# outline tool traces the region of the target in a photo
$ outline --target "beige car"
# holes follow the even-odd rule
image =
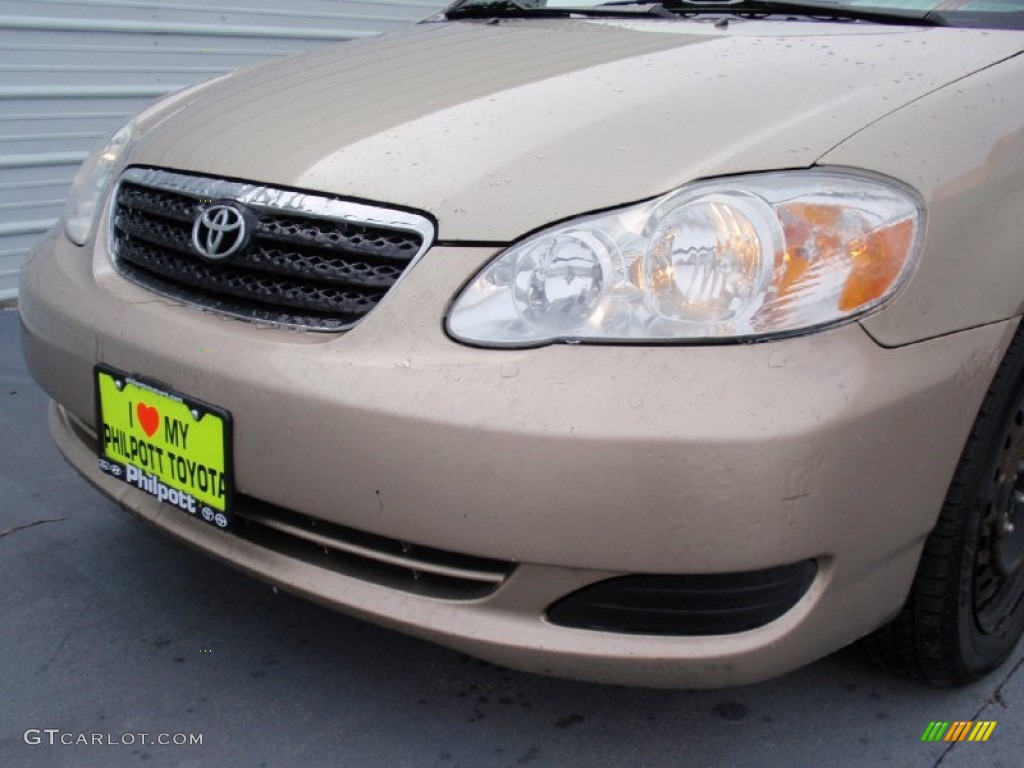
[[[53,401],[49,426],[66,459],[106,495],[185,542],[274,585],[352,614],[513,668],[586,680],[688,689],[749,683],[794,669],[860,638],[880,661],[935,684],[961,684],[981,677],[1010,656],[1024,626],[1024,65],[1024,4],[879,0],[877,5],[695,2],[537,5],[469,0],[404,31],[254,68],[180,92],[131,119],[82,167],[64,218],[24,264],[20,304],[27,364]]]

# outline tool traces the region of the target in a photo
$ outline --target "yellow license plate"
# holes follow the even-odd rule
[[[224,529],[231,527],[232,485],[230,458],[231,418],[227,411],[99,364],[95,369],[100,470],[158,499]]]

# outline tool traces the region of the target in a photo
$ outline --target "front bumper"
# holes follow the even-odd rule
[[[850,642],[896,614],[909,588],[924,538],[934,523],[965,437],[1017,322],[1001,323],[898,349],[881,349],[856,325],[776,343],[706,347],[553,346],[534,350],[478,350],[454,344],[443,333],[443,310],[460,286],[492,253],[484,248],[435,248],[360,326],[343,335],[300,334],[199,313],[147,293],[114,275],[102,247],[93,256],[52,234],[24,266],[20,302],[29,369],[56,402],[50,426],[67,459],[104,492],[180,538],[276,585],[349,612],[513,667],[583,679],[656,686],[704,687],[746,683],[785,672]],[[228,409],[234,415],[236,484],[242,494],[307,516],[404,542],[517,564],[496,590],[481,598],[447,599],[392,587],[321,567],[218,531],[99,472],[88,438],[93,422],[92,366],[101,361]],[[620,574],[713,574],[769,568],[808,559],[818,560],[818,575],[803,598],[781,618],[748,632],[695,638],[631,635],[557,627],[544,618],[547,606],[582,586]]]

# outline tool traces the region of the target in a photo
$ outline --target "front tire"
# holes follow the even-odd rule
[[[1021,324],[995,376],[966,443],[936,525],[927,539],[909,597],[899,616],[864,640],[864,646],[872,660],[915,678],[938,685],[953,686],[972,683],[1003,663],[1011,655],[1024,630],[1024,328]]]

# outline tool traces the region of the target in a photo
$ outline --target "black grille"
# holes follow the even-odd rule
[[[323,330],[346,330],[368,313],[397,281],[412,261],[428,247],[433,228],[423,217],[294,192],[156,170],[130,169],[121,180],[115,201],[112,226],[113,250],[118,271],[138,284],[196,306],[257,321]],[[192,226],[207,206],[234,201],[253,213],[254,230],[247,246],[222,264],[201,260],[192,242]]]
[[[633,575],[614,578],[588,586],[562,599],[548,609],[547,616],[552,623],[564,626],[619,633],[690,636],[732,634],[757,628],[777,619],[791,609],[808,590],[817,573],[817,561],[806,561],[759,571],[693,575]]]

